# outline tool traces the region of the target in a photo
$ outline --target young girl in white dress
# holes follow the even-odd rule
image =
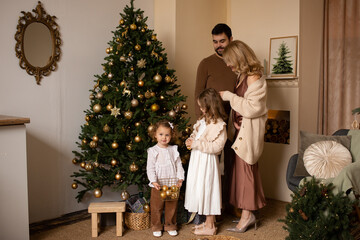
[[[196,212],[201,215],[206,215],[206,220],[204,224],[199,225],[194,228],[195,235],[216,235],[215,220],[215,215],[221,215],[221,178],[219,168],[219,163],[218,156],[224,147],[227,137],[225,120],[227,116],[224,110],[220,95],[213,89],[209,88],[204,90],[197,99],[202,115],[193,127],[193,132],[185,143],[187,147],[192,149],[191,154],[187,177],[185,200],[185,208],[190,212]]]
[[[184,169],[183,169],[179,153],[176,145],[168,145],[174,133],[174,128],[172,124],[165,120],[161,120],[155,124],[154,130],[151,133],[152,137],[157,141],[157,144],[147,150],[148,154],[147,161],[147,175],[150,182],[151,192],[150,204],[151,212],[151,223],[154,237],[161,237],[163,228],[172,236],[177,236],[177,230],[176,217],[178,200],[164,201],[160,195],[160,184],[159,179],[170,178],[178,178],[176,185],[179,189],[180,188],[184,179]],[[164,215],[165,221],[165,225],[164,227],[161,221],[161,217],[164,209],[165,211]]]

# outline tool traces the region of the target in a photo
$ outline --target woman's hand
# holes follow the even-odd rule
[[[161,187],[160,186],[157,182],[153,182],[152,184],[156,190],[160,190]]]
[[[193,142],[193,139],[192,138],[188,138],[185,142],[187,148],[190,150]]]

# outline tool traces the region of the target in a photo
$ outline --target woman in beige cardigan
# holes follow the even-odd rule
[[[235,40],[226,47],[223,53],[223,57],[225,62],[234,72],[238,74],[238,78],[234,93],[228,91],[220,92],[221,97],[225,101],[229,101],[232,109],[229,124],[229,130],[235,130],[229,133],[229,138],[234,142],[232,147],[235,152],[235,158],[230,191],[230,202],[234,207],[242,209],[242,214],[239,222],[236,227],[227,230],[237,232],[245,232],[250,226],[255,225],[255,230],[257,226],[257,221],[255,216],[252,211],[260,209],[266,205],[265,197],[263,191],[258,165],[258,160],[263,150],[264,140],[265,124],[267,117],[266,99],[267,91],[266,80],[262,75],[263,67],[251,48],[247,45],[239,40]]]

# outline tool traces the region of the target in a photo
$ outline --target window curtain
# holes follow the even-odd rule
[[[319,94],[319,100],[318,133],[329,135],[342,128],[350,128],[354,117],[351,113],[351,110],[360,107],[360,0],[324,0],[324,19],[323,42]]]

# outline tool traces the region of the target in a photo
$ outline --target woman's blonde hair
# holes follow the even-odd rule
[[[252,75],[258,75],[261,77],[263,73],[263,67],[260,62],[257,58],[254,52],[248,45],[243,42],[239,40],[234,40],[228,44],[225,48],[223,52],[223,58],[226,64],[230,64],[231,66],[235,68],[235,72],[240,75],[243,74],[251,76]]]
[[[201,92],[198,98],[198,103],[199,101],[200,108],[204,109],[204,113],[199,117],[201,118],[205,118],[206,123],[210,123],[212,120],[215,124],[216,123],[218,118],[222,118],[224,121],[227,119],[227,115],[224,109],[223,103],[221,98],[219,94],[216,90],[212,88],[208,88]]]

